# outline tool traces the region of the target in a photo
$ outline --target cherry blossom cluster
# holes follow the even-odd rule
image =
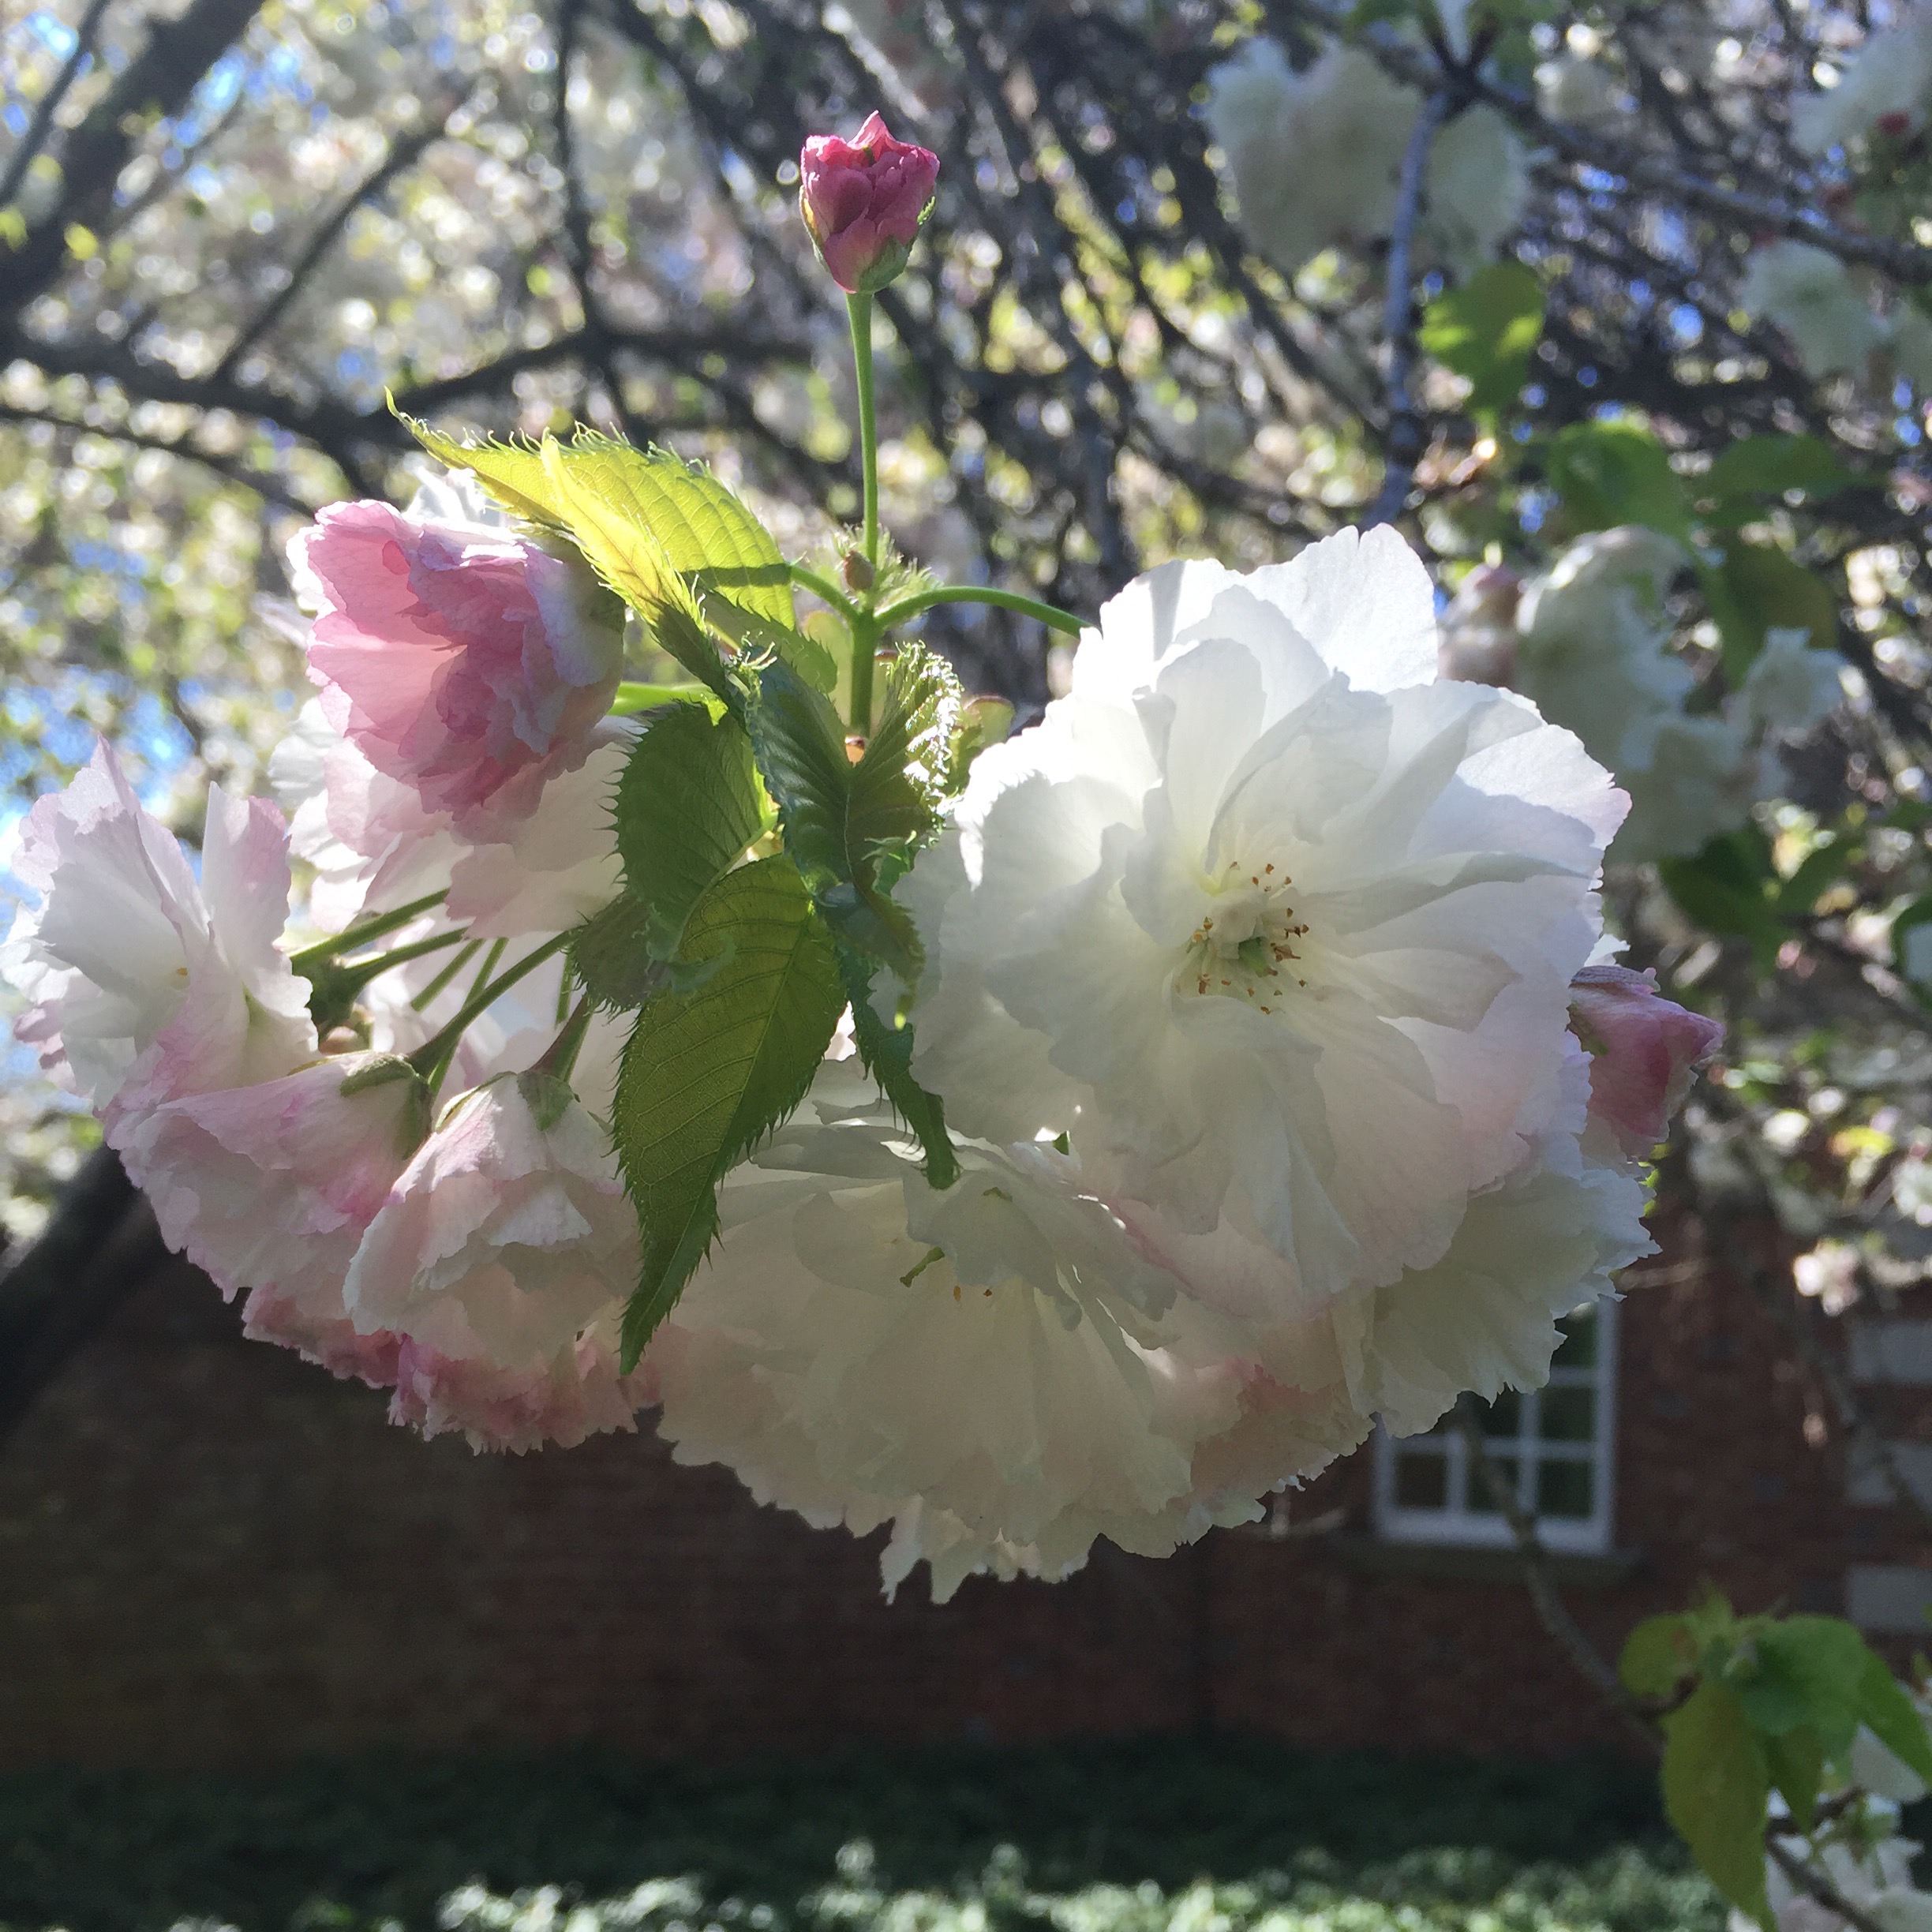
[[[569,987],[561,941],[618,889],[608,803],[635,728],[605,716],[623,663],[620,611],[568,546],[453,514],[447,495],[406,515],[370,503],[327,511],[295,551],[318,693],[275,762],[281,805],[212,793],[198,871],[142,807],[110,750],[28,815],[16,870],[41,896],[6,942],[6,972],[32,1003],[17,1033],[94,1106],[171,1243],[245,1301],[247,1331],[393,1392],[395,1418],[514,1450],[623,1427],[651,1402],[680,1458],[728,1462],[761,1498],[863,1532],[889,1522],[889,1580],[927,1558],[942,1594],[973,1570],[1065,1574],[1099,1537],[1162,1552],[1358,1443],[1372,1425],[1425,1430],[1458,1395],[1539,1380],[1563,1316],[1646,1248],[1641,1165],[1716,1031],[1601,955],[1596,874],[1624,804],[1604,771],[1520,697],[1443,678],[1428,576],[1393,534],[1346,534],[1246,578],[1202,562],[1153,571],[1110,603],[1076,653],[1071,691],[1033,728],[981,754],[943,829],[897,889],[924,940],[925,972],[874,1002],[907,1001],[919,1078],[945,1102],[960,1178],[940,1189],[841,1032],[802,1110],[724,1185],[722,1239],[627,1376],[616,1341],[639,1242],[607,1129],[618,1032]],[[303,927],[288,927],[292,859],[309,878]]]

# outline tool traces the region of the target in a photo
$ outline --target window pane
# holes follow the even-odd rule
[[[1567,1317],[1557,1324],[1565,1338],[1552,1360],[1553,1368],[1581,1369],[1593,1367],[1597,1361],[1597,1319],[1593,1308]]]
[[[1472,1466],[1468,1473],[1468,1508],[1471,1514],[1492,1515],[1500,1514],[1490,1497],[1488,1487],[1480,1471]],[[1515,1490],[1518,1484],[1518,1465],[1515,1457],[1491,1456],[1489,1462],[1507,1485]]]
[[[1588,1518],[1592,1512],[1594,1470],[1590,1464],[1581,1462],[1544,1462],[1537,1470],[1537,1515],[1555,1518]]]
[[[1520,1433],[1522,1398],[1515,1391],[1504,1391],[1486,1408],[1482,1421],[1482,1432],[1486,1436],[1514,1438]]]
[[[1540,1433],[1544,1440],[1559,1442],[1586,1442],[1594,1440],[1596,1396],[1594,1388],[1586,1386],[1548,1388],[1541,1394]]]
[[[1399,1455],[1396,1462],[1395,1490],[1396,1506],[1405,1508],[1443,1509],[1447,1504],[1447,1477],[1446,1460],[1442,1455],[1410,1451]]]

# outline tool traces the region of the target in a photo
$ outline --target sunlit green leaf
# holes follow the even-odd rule
[[[1763,1837],[1771,1780],[1764,1747],[1735,1693],[1720,1683],[1705,1682],[1663,1721],[1667,1740],[1661,1781],[1668,1815],[1702,1867],[1728,1900],[1771,1932],[1777,1932],[1766,1898]]]
[[[1519,262],[1507,260],[1491,264],[1429,303],[1417,336],[1422,350],[1472,384],[1467,405],[1472,413],[1490,417],[1513,402],[1527,380],[1530,360],[1541,335],[1544,313],[1544,295],[1535,273]]]

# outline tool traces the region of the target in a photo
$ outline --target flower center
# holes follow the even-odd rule
[[[1191,934],[1175,982],[1178,990],[1200,997],[1222,996],[1245,999],[1267,1014],[1290,987],[1306,986],[1296,968],[1301,956],[1297,946],[1310,929],[1298,919],[1287,896],[1294,882],[1284,870],[1270,862],[1256,871],[1230,862],[1214,891],[1213,908]]]

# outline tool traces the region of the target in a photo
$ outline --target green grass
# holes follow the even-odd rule
[[[261,1932],[1720,1932],[1724,1912],[1661,1825],[1651,1779],[1619,1764],[1536,1765],[1297,1754],[1260,1743],[1145,1740],[1029,1750],[958,1750],[706,1773],[578,1755],[545,1762],[359,1762],[256,1777],[169,1779],[60,1773],[0,1778],[0,1926],[8,1932],[160,1932],[185,1920]]]

